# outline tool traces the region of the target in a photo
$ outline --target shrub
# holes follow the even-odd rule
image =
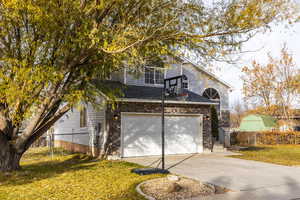
[[[217,111],[215,107],[216,106],[211,106],[211,126],[212,136],[218,140],[219,138],[219,132],[218,127],[219,129],[219,123]]]
[[[287,144],[300,144],[300,132],[290,131],[280,132],[282,131],[264,131],[262,132],[236,132],[231,134],[232,139],[230,140],[234,142],[234,144],[245,145],[252,145],[259,144],[266,145]]]

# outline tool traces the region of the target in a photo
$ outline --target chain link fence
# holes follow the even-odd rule
[[[91,155],[95,155],[97,150],[99,138],[97,135],[93,137],[89,133],[85,132],[81,133],[72,133],[54,134],[51,131],[42,136],[36,141],[32,144],[31,148],[47,148],[49,152],[49,153],[53,155],[57,148],[61,150],[58,152],[85,153]]]

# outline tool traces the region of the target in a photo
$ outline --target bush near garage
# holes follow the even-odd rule
[[[296,131],[288,131],[284,132],[278,131],[264,131],[262,132],[235,132],[231,134],[231,144],[234,145],[248,146],[249,145],[268,145],[287,144],[300,144],[300,132]]]
[[[211,116],[211,127],[212,135],[218,142],[219,138],[219,121],[217,111],[215,106],[211,106],[210,108]]]

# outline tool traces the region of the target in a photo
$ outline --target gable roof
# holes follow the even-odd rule
[[[183,61],[184,62],[191,64],[197,69],[212,77],[213,78],[228,88],[231,89],[233,88],[230,84],[216,76],[216,75],[210,72],[203,67],[199,65],[185,57],[176,57],[179,59]]]
[[[239,128],[240,131],[263,131],[272,130],[272,129],[277,127],[277,123],[276,119],[270,116],[266,115],[252,114],[254,115],[249,115],[243,118],[241,122],[241,124]]]

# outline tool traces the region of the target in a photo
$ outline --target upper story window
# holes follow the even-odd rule
[[[87,110],[85,107],[81,109],[80,112],[80,128],[88,127],[87,126]]]
[[[221,107],[220,96],[217,90],[213,88],[208,88],[203,92],[203,96],[209,99],[209,100],[216,101],[214,102],[218,103],[217,107],[217,111],[220,118],[221,116]]]
[[[163,84],[164,78],[164,70],[157,68],[149,67],[145,67],[145,83],[148,84]]]
[[[188,84],[188,80],[186,80],[186,81],[182,83],[182,88],[187,89],[188,89],[189,85]]]
[[[211,100],[220,101],[220,96],[217,90],[213,88],[208,88],[203,92],[203,96]]]

